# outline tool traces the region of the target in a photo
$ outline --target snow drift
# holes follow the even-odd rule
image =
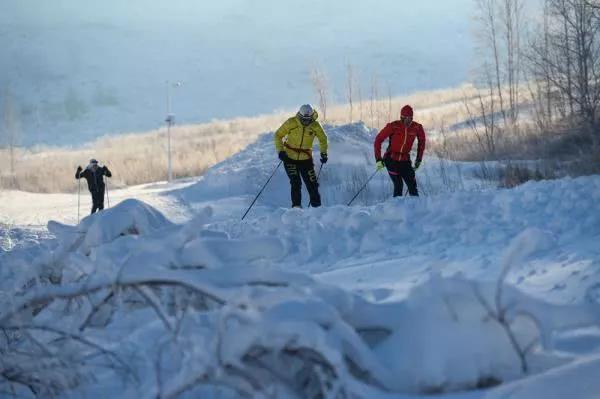
[[[131,200],[83,220],[78,227],[49,224],[57,239],[46,244],[46,252],[32,260],[30,247],[2,255],[2,287],[0,327],[6,332],[0,341],[3,358],[2,388],[23,395],[170,397],[188,394],[228,397],[388,397],[392,394],[431,394],[510,384],[520,387],[524,375],[554,373],[594,369],[600,354],[581,364],[577,354],[562,350],[555,339],[600,324],[599,303],[581,301],[549,303],[518,288],[512,271],[545,260],[557,246],[578,246],[580,251],[591,251],[600,233],[599,212],[588,212],[598,197],[599,178],[530,184],[516,190],[474,195],[459,193],[446,198],[395,200],[369,207],[330,207],[304,211],[279,209],[244,222],[215,220],[212,208],[202,208],[193,221],[177,226],[148,205]],[[421,258],[421,278],[393,295],[377,295],[377,290],[347,289],[324,282],[335,279],[335,272],[347,272],[359,258],[370,267],[386,259],[395,258],[396,267],[416,270],[412,263]],[[441,250],[449,264],[491,252],[498,271],[486,278],[429,262],[425,254]],[[576,224],[579,210],[560,200],[566,185],[577,198],[589,201],[586,220]],[[572,388],[581,398],[600,391],[600,384],[590,380],[587,390]],[[416,252],[409,262],[399,241],[409,242]],[[569,207],[571,217],[558,220],[546,217]],[[525,392],[547,392],[533,384]],[[473,252],[456,254],[472,244]],[[303,273],[306,269],[318,274],[315,278]]]

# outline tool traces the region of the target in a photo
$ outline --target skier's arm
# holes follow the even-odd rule
[[[104,174],[108,177],[112,177],[112,173],[111,172],[108,168],[109,167],[104,166]]]
[[[426,140],[426,136],[424,130],[422,126],[419,127],[417,134],[417,138],[418,142],[417,153],[416,161],[421,162],[422,160],[425,148]]]
[[[276,150],[278,153],[285,150],[284,149],[283,143],[283,139],[289,132],[289,126],[290,122],[289,120],[284,123],[281,126],[275,133],[274,136],[274,142]]]
[[[76,179],[80,179],[81,177],[85,177],[85,175],[87,171],[87,169],[86,169],[82,171],[82,168],[80,167],[78,167],[76,171],[75,177]]]
[[[322,153],[327,154],[328,150],[328,138],[321,125],[317,123],[317,126],[315,130],[315,134],[317,138],[319,141],[319,145],[320,153]]]
[[[392,134],[393,130],[391,126],[391,124],[387,124],[378,134],[375,139],[374,144],[374,151],[375,159],[376,161],[380,161],[382,159],[381,154],[381,146],[384,140],[386,139]]]

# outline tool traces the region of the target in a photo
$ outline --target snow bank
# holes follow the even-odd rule
[[[9,362],[22,363],[39,355],[40,346],[83,366],[78,372],[65,367],[65,373],[94,374],[99,384],[127,391],[131,397],[177,396],[184,392],[201,392],[208,397],[224,394],[257,396],[270,394],[280,397],[383,397],[388,393],[415,394],[467,390],[522,378],[525,364],[528,372],[538,373],[569,362],[575,357],[555,350],[553,336],[600,323],[598,304],[552,304],[534,297],[506,282],[512,268],[544,256],[558,245],[581,245],[582,236],[595,240],[600,234],[599,212],[591,212],[582,224],[565,217],[559,224],[547,215],[565,207],[556,195],[567,182],[572,192],[593,196],[600,186],[598,178],[531,184],[525,189],[495,193],[457,194],[447,198],[395,200],[369,207],[326,207],[306,211],[282,209],[240,224],[232,221],[212,223],[213,211],[206,207],[189,223],[175,226],[154,209],[138,201],[127,201],[105,212],[84,219],[77,227],[49,224],[57,239],[48,255],[32,260],[23,249],[2,258],[3,268],[28,267],[38,275],[38,284],[4,286],[0,304],[0,327],[28,331],[18,339],[19,354],[8,340],[0,341]],[[446,249],[448,259],[475,254],[452,255],[455,250],[473,245],[476,251],[495,251],[499,271],[494,278],[481,280],[429,271],[426,279],[411,286],[404,296],[374,303],[354,291],[331,285],[300,272],[312,268],[330,269],[331,263],[345,259],[345,264],[380,253],[388,257],[404,252],[403,240],[422,254]],[[61,393],[82,394],[94,389],[95,383],[65,385],[60,374],[41,374],[40,383]],[[123,363],[138,380],[137,384],[120,378],[119,367],[104,369],[87,359],[99,356]],[[90,346],[62,352],[75,335],[105,349],[92,357]],[[584,212],[573,208],[570,215],[576,218]],[[39,277],[50,270],[52,278],[45,280]],[[592,371],[596,362],[581,367]]]
[[[169,193],[196,211],[196,216],[184,225],[173,224],[155,209],[132,199],[71,226],[50,222],[48,228],[56,238],[0,254],[0,326],[8,333],[0,338],[3,363],[20,369],[42,396],[203,397],[271,397],[294,398],[339,397],[375,398],[412,397],[435,393],[451,398],[547,397],[568,392],[591,398],[600,391],[592,376],[599,370],[600,280],[600,176],[528,183],[511,190],[446,192],[442,195],[391,199],[387,175],[377,175],[354,207],[343,206],[371,171],[372,134],[361,124],[326,128],[333,144],[331,156],[321,175],[324,203],[334,205],[313,209],[288,209],[289,185],[280,169],[247,219],[239,221],[247,204],[277,163],[270,134],[210,171],[194,186]],[[27,397],[31,391],[0,376],[0,385]],[[429,159],[419,173],[439,167]],[[581,372],[581,386],[568,381]]]
[[[597,375],[600,369],[600,359],[597,355],[546,372],[528,379],[508,384],[483,396],[484,399],[528,399],[533,398],[556,399],[568,398],[587,399],[593,399],[597,398],[600,391],[600,380]]]
[[[227,209],[227,217],[241,217],[245,207],[247,207],[279,163],[273,143],[273,133],[269,132],[260,136],[257,141],[232,157],[216,165],[204,174],[195,185],[167,193],[187,204],[201,206],[209,202],[238,200],[235,204],[240,208],[236,213],[234,209]],[[362,122],[339,126],[324,126],[329,140],[329,161],[323,167],[320,177],[320,190],[323,204],[328,206],[347,203],[374,171],[373,142],[376,131],[367,128]],[[422,192],[439,192],[454,191],[458,188],[480,187],[483,183],[474,176],[478,166],[467,163],[453,163],[451,168],[447,165],[443,177],[438,173],[442,162],[430,153],[419,170],[418,177]],[[274,208],[291,206],[289,183],[283,167],[280,167],[250,213],[250,217],[266,212],[271,212]],[[361,195],[355,200],[354,205],[365,205],[378,203],[392,196],[392,187],[387,173],[383,172],[375,176]],[[318,159],[318,141],[315,141],[314,153],[316,171],[320,166]],[[304,190],[303,201],[308,207],[308,198]]]
[[[89,253],[91,249],[110,242],[121,236],[147,234],[173,225],[159,211],[144,202],[133,199],[128,199],[109,209],[85,217],[76,228],[65,225],[52,221],[48,221],[48,230],[62,241],[71,241],[75,236],[80,240],[82,249],[85,253]]]
[[[436,266],[448,275],[460,273],[479,279],[496,279],[502,272],[505,250],[513,238],[525,232],[524,240],[519,240],[519,256],[507,261],[518,269],[508,277],[511,282],[528,287],[541,296],[547,295],[547,289],[552,289],[550,270],[555,270],[563,276],[552,284],[562,284],[555,289],[560,301],[580,301],[587,289],[597,282],[598,244],[600,237],[600,177],[584,178],[529,183],[512,190],[462,192],[433,197],[391,199],[369,207],[336,206],[302,210],[279,208],[253,216],[241,223],[234,219],[212,224],[213,228],[228,232],[232,238],[244,240],[267,233],[281,240],[286,251],[284,268],[321,273],[324,279],[339,278],[351,267],[364,267],[365,273],[360,276],[352,272],[354,285],[357,277],[378,286],[396,289],[394,281],[387,281],[365,271],[375,268],[384,275],[397,278],[389,269],[415,271]],[[581,206],[575,206],[571,198],[577,198]]]

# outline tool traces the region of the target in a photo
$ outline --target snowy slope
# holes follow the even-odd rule
[[[254,143],[232,157],[216,165],[204,174],[195,185],[168,192],[167,196],[174,197],[192,207],[210,205],[216,208],[217,216],[223,211],[223,216],[234,217],[236,208],[240,218],[247,207],[279,163],[273,142],[273,133],[265,133]],[[367,128],[363,122],[339,126],[325,126],[329,143],[329,162],[323,166],[319,179],[322,201],[324,205],[347,204],[374,171],[373,142],[376,132]],[[427,195],[460,190],[477,190],[490,184],[475,177],[479,167],[477,164],[455,162],[451,164],[428,155],[418,174],[421,193]],[[277,171],[252,211],[255,214],[291,205],[288,180],[282,165]],[[367,205],[381,202],[391,196],[392,188],[391,183],[386,173],[381,172],[375,175],[363,193],[357,197],[353,204],[358,205]],[[318,159],[318,140],[314,140],[315,168],[318,173],[320,166]],[[307,194],[303,190],[303,203],[308,206]]]
[[[290,209],[287,179],[281,169],[246,220],[240,223],[241,214],[277,162],[269,134],[244,151],[217,166],[191,186],[160,194],[166,203],[179,204],[193,214],[188,222],[173,224],[157,210],[137,200],[127,200],[102,213],[86,218],[76,227],[53,222],[47,226],[55,238],[0,254],[0,324],[12,331],[18,326],[27,333],[0,342],[7,364],[20,364],[25,375],[34,371],[63,397],[103,397],[116,392],[120,397],[293,397],[417,398],[434,392],[445,398],[597,398],[600,394],[600,251],[600,176],[530,183],[511,190],[481,189],[470,165],[450,165],[463,185],[449,187],[437,172],[441,161],[428,159],[419,174],[426,197],[390,199],[386,175],[377,176],[355,207],[344,206],[354,188],[346,182],[355,175],[359,181],[373,169],[369,159],[372,136],[361,124],[327,129],[332,142],[330,161],[321,172],[325,206],[317,209]],[[56,373],[40,372],[30,360],[35,357],[45,366],[61,361]],[[28,391],[18,384],[15,389],[26,396]]]

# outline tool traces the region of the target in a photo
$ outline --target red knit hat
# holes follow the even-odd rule
[[[402,107],[400,115],[402,117],[413,117],[413,108],[409,105],[404,105],[406,106]]]

